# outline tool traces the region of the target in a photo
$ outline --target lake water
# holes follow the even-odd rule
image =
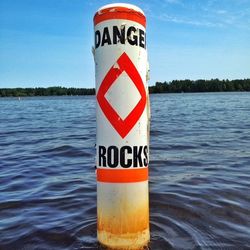
[[[150,215],[151,241],[149,248],[153,250],[178,249],[250,249],[250,93],[204,93],[202,94],[173,94],[151,95],[151,108],[152,115],[150,153]],[[19,101],[15,98],[0,98],[0,249],[101,249],[96,240],[96,207],[95,152],[95,97],[49,97],[23,98]]]

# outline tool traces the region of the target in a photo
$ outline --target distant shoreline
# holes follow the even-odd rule
[[[158,93],[187,93],[210,92],[221,92],[244,91],[250,91],[250,79],[223,80],[215,79],[209,80],[174,80],[170,82],[158,82],[153,86],[149,86],[149,91],[151,94]],[[53,87],[49,87],[45,88],[40,87],[30,88],[0,88],[0,97],[11,97],[44,96],[68,96],[91,95],[95,95],[95,88],[69,88],[57,86]]]

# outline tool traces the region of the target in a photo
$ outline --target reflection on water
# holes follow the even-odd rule
[[[181,94],[151,95],[152,113],[150,160],[150,215],[151,239],[149,249],[229,249],[250,247],[250,93],[214,93],[212,94]],[[94,167],[95,147],[95,97],[50,97],[48,98],[24,98],[19,101],[13,98],[0,98],[0,245],[0,249],[101,249],[96,240],[96,188]]]

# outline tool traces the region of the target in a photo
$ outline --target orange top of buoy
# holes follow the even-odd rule
[[[96,12],[95,16],[94,17],[94,24],[96,25],[101,22],[112,19],[122,19],[134,21],[140,24],[145,27],[146,27],[146,18],[142,10],[139,8],[133,5],[127,4],[110,4],[104,6]]]

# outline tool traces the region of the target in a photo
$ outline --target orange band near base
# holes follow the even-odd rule
[[[123,183],[140,182],[148,180],[148,167],[144,168],[140,168],[120,169],[108,169],[98,168],[96,174],[97,172],[97,181],[101,182],[114,183]]]

